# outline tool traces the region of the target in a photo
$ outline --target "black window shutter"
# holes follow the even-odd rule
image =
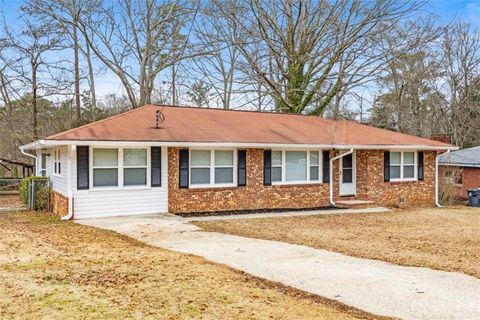
[[[189,186],[189,150],[187,149],[180,149],[179,152],[179,187],[182,189],[187,189]]]
[[[424,153],[425,152],[421,151],[419,152],[418,153],[418,180],[423,181],[424,179]]]
[[[238,186],[246,186],[246,150],[238,150],[237,154],[238,158],[237,160],[238,162],[238,169],[237,182]]]
[[[151,186],[154,187],[160,187],[161,185],[161,147],[151,147]]]
[[[89,146],[77,146],[77,190],[88,190],[89,188]]]
[[[330,151],[323,151],[322,160],[322,167],[323,183],[329,183],[330,181]]]
[[[269,186],[272,184],[271,173],[272,169],[271,154],[271,150],[264,150],[264,185]]]
[[[390,180],[390,152],[388,151],[384,151],[384,180],[385,182],[389,182]]]

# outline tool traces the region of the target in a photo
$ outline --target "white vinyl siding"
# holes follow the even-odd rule
[[[92,188],[90,183],[90,190],[77,190],[76,153],[73,154],[72,165],[72,179],[74,194],[74,213],[75,219],[128,215],[163,213],[168,212],[168,192],[167,188],[168,180],[168,169],[167,148],[162,146],[162,161],[161,175],[162,187],[136,186],[129,186],[123,187],[119,182],[119,187]],[[150,182],[150,169],[148,164],[147,175],[148,185]],[[150,156],[150,148],[147,148],[148,160]],[[92,147],[89,152],[92,153]]]
[[[36,162],[37,170],[36,175],[40,176],[42,175],[49,178],[52,184],[52,190],[61,194],[65,196],[67,195],[67,179],[66,175],[67,161],[67,147],[60,147],[54,149],[52,148],[40,150],[41,149],[37,150],[38,157]],[[60,165],[61,169],[60,173],[55,174],[55,163],[57,163],[57,169]],[[42,168],[42,157],[45,161]]]

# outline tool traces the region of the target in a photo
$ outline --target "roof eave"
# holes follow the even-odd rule
[[[139,141],[117,140],[53,140],[42,139],[19,147],[24,150],[29,150],[47,147],[52,147],[64,145],[90,145],[113,146],[126,146],[131,145],[154,146],[189,147],[207,147],[211,146],[222,147],[244,147],[259,148],[308,148],[331,149],[347,149],[376,150],[440,150],[458,150],[459,148],[455,146],[413,145],[401,145],[397,144],[389,145],[373,145],[351,144],[347,145],[341,144],[312,144],[253,142],[216,142],[208,141],[202,142],[180,141]]]

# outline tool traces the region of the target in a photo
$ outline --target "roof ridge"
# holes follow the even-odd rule
[[[150,104],[146,104],[146,105],[129,110],[125,112],[102,119],[77,127],[69,129],[68,130],[57,133],[56,133],[45,138],[46,140],[51,139],[60,134],[65,134],[78,130],[88,128],[88,127],[114,119],[122,117],[139,110],[149,106],[154,106]]]
[[[305,117],[316,118],[329,121],[338,121],[340,120],[329,119],[314,115],[283,112],[271,110],[273,111],[257,110],[250,110],[232,109],[214,108],[210,108],[195,106],[178,105],[158,104],[151,104],[151,106],[155,106],[171,108],[197,109],[208,111],[217,111],[234,112],[251,113],[264,114],[275,115],[298,116]]]

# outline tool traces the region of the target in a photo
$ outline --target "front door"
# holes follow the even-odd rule
[[[341,158],[340,165],[340,196],[347,196],[356,194],[356,179],[355,158],[355,152],[345,156]]]

